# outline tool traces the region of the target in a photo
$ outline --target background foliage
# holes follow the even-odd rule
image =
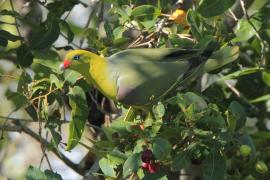
[[[1,117],[1,131],[6,132],[16,131],[26,133],[39,142],[45,157],[47,152],[51,151],[72,169],[82,176],[89,178],[93,175],[112,179],[135,178],[146,179],[177,179],[185,175],[191,177],[197,176],[206,179],[270,179],[268,168],[270,164],[269,137],[269,110],[270,84],[269,57],[270,23],[269,18],[270,4],[268,0],[202,0],[198,1],[148,0],[103,0],[81,1],[77,0],[45,1],[32,0],[19,2],[10,0],[0,2],[0,57],[3,62],[0,68],[0,82],[7,85],[15,78],[16,88],[9,86],[5,91],[5,96],[14,106]],[[103,56],[107,56],[128,48],[148,47],[155,48],[173,47],[190,48],[202,48],[206,42],[213,39],[220,41],[222,48],[221,54],[239,53],[237,61],[209,74],[205,74],[199,79],[172,93],[153,107],[154,116],[138,116],[135,122],[122,121],[127,108],[119,104],[115,106],[84,81],[79,74],[71,71],[61,72],[58,68],[65,51],[74,48],[86,48]],[[71,151],[78,143],[89,150],[85,165],[73,163],[63,153],[63,149]],[[26,174],[27,179],[37,178],[44,179],[48,178],[61,179],[61,175],[56,173],[53,169],[46,170],[30,166]],[[85,26],[79,26],[70,19],[71,12],[78,10],[74,7],[90,8],[89,17],[79,17],[87,20]],[[86,142],[81,141],[84,129],[95,128],[94,135]],[[63,137],[62,125],[69,122],[69,137]],[[4,64],[9,61],[16,65],[17,70],[7,71]],[[13,118],[12,114],[18,111],[25,111],[26,120],[22,117]],[[9,143],[7,133],[2,133],[6,140],[1,142],[1,148],[5,148],[5,144]],[[38,124],[38,132],[27,126],[32,123]],[[239,50],[232,49],[225,51],[227,46],[239,46]]]

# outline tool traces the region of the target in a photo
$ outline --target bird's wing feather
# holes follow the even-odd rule
[[[201,52],[201,50],[195,49],[191,49],[171,48],[144,48],[140,49],[131,49],[125,50],[115,54],[108,58],[109,60],[113,62],[118,61],[122,61],[130,60],[128,61],[138,60],[142,59],[148,61],[163,61],[167,62],[172,61],[177,61],[198,56]]]
[[[164,49],[137,49],[127,50],[120,53],[116,54],[109,59],[113,72],[118,72],[118,77],[117,81],[118,91],[117,100],[125,104],[140,105],[148,103],[157,98],[161,96],[174,86],[177,82],[181,82],[184,77],[190,75],[193,68],[197,67],[202,61],[207,59],[200,56],[200,51],[196,50],[192,50],[174,49],[166,48]]]

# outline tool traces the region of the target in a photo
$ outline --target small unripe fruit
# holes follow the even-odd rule
[[[151,150],[147,149],[143,151],[141,158],[143,162],[148,163],[153,159],[153,154]]]
[[[256,171],[262,174],[265,174],[268,170],[268,168],[266,164],[262,161],[258,161],[257,163],[256,161],[255,167]]]
[[[251,150],[250,146],[246,145],[241,145],[240,148],[240,154],[245,157],[249,155],[251,153],[252,149]]]

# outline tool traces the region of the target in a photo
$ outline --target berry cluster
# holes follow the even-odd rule
[[[143,151],[141,158],[143,162],[142,163],[142,168],[146,170],[147,171],[152,174],[153,173],[155,173],[158,169],[159,171],[159,164],[155,163],[152,151],[148,149],[147,149]]]

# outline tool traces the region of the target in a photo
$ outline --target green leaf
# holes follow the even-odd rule
[[[263,80],[268,87],[270,87],[270,73],[265,71],[263,73],[262,71],[262,76]]]
[[[203,162],[203,179],[206,180],[221,180],[223,179],[226,172],[226,162],[225,160],[216,149],[214,151],[209,154]]]
[[[161,13],[160,9],[156,8],[155,6],[149,5],[142,5],[133,9],[131,13],[131,16],[141,24],[147,29],[149,29],[154,26],[155,22],[157,18]]]
[[[108,152],[107,157],[109,161],[113,164],[118,165],[124,164],[124,163],[127,158],[127,156],[123,153],[117,149],[113,149],[115,150]]]
[[[16,51],[17,57],[17,63],[24,67],[30,66],[33,62],[33,59],[34,57],[32,53],[28,47],[24,44],[22,44],[19,48],[18,47]]]
[[[111,125],[111,128],[117,132],[121,134],[126,134],[131,132],[131,127],[134,123],[127,121],[126,122],[123,118],[119,118],[119,119],[113,121]]]
[[[114,40],[119,39],[123,37],[123,33],[128,29],[125,27],[119,26],[115,28],[114,28],[113,32]]]
[[[188,92],[184,94],[176,94],[178,95],[174,97],[167,100],[170,104],[177,104],[181,109],[185,109],[189,107],[192,108],[197,112],[199,112],[207,108],[208,107],[204,99],[196,94],[192,92]],[[190,107],[190,105],[193,105],[193,107]]]
[[[7,91],[6,94],[7,99],[12,101],[13,102],[15,106],[15,110],[17,110],[24,106],[28,104],[28,100],[26,96],[22,94],[17,92],[13,92]]]
[[[52,180],[62,180],[62,178],[59,174],[49,170],[45,170],[45,172],[43,172],[39,169],[35,167],[31,166],[29,166],[29,167],[26,174],[26,180],[49,180],[47,179]]]
[[[88,117],[89,110],[87,105],[85,93],[79,86],[76,86],[71,89],[70,88],[69,97],[69,102],[72,109],[71,115],[72,119],[69,125],[69,134],[67,146],[66,150],[70,150],[76,146],[80,140],[83,133],[87,117]]]
[[[143,17],[144,20],[144,18],[147,19],[154,19],[152,18],[156,17],[160,15],[160,10],[155,7],[156,6],[148,5],[142,5],[137,7],[132,10],[131,15],[135,18],[139,18]]]
[[[268,95],[264,95],[257,98],[253,99],[248,102],[252,103],[256,103],[264,101],[268,101],[270,98],[270,94],[266,94]]]
[[[165,114],[165,107],[164,106],[160,101],[157,105],[153,106],[153,110],[154,114],[156,117],[157,118],[162,118]]]
[[[141,154],[139,153],[135,153],[128,157],[128,158],[125,162],[123,166],[123,174],[124,178],[125,178],[138,170],[141,165],[142,161],[141,160]]]
[[[67,33],[67,37],[68,43],[71,43],[72,42],[74,38],[74,34],[71,29],[69,25],[66,21],[62,20],[60,20],[60,22],[63,27],[63,29],[64,27]]]
[[[116,178],[116,173],[114,169],[115,168],[117,167],[111,163],[110,162],[108,159],[104,158],[102,158],[101,160],[100,158],[99,165],[101,169],[104,174],[105,175],[111,177]]]
[[[171,145],[167,139],[161,138],[158,137],[153,140],[153,153],[156,159],[163,160],[168,156],[170,155],[171,149]]]
[[[194,45],[194,43],[191,39],[180,36],[176,34],[169,34],[169,39],[172,44],[178,47],[185,48],[192,48]]]
[[[190,165],[190,161],[189,156],[187,151],[183,151],[179,153],[173,158],[172,166],[172,170],[175,171],[180,171],[182,169],[186,168]]]
[[[58,146],[62,139],[61,135],[54,129],[53,128],[49,128],[50,132],[51,132],[52,138],[50,144],[50,148],[53,149],[57,149],[55,150],[59,151]]]
[[[211,116],[207,115],[205,116],[198,121],[199,124],[206,124],[208,127],[209,125],[216,128],[222,128],[226,127],[226,125],[225,121],[221,115],[215,116]]]
[[[31,48],[35,50],[38,50],[50,47],[57,39],[60,33],[59,21],[53,20],[51,21],[47,21],[47,28],[36,35],[31,39]]]
[[[232,42],[245,42],[247,41],[256,34],[256,32],[253,27],[248,20],[244,19],[240,19],[237,25],[234,30],[236,38],[232,39]],[[250,20],[257,30],[260,29],[262,23],[261,22],[254,19],[252,19]]]
[[[6,39],[14,42],[18,40],[21,40],[24,39],[19,36],[14,35],[4,30],[0,30],[0,38]]]
[[[191,10],[189,10],[187,14],[187,21],[189,24],[191,28],[192,35],[196,37],[196,39],[201,39],[203,36],[200,28],[201,24],[200,20],[196,12]]]
[[[198,8],[198,12],[203,16],[207,18],[210,17],[222,14],[223,13],[232,6],[235,2],[235,0],[203,0],[201,4],[200,4]]]
[[[57,88],[61,88],[62,87],[60,82],[57,76],[53,74],[50,75],[50,81],[52,85],[53,83],[56,87]]]
[[[132,11],[130,7],[127,5],[123,5],[123,6],[116,8],[117,13],[121,16],[122,22],[123,23],[124,23],[130,20],[130,16]]]
[[[232,130],[238,130],[244,126],[246,121],[246,113],[242,106],[237,102],[236,101],[232,101],[228,109],[228,120],[229,128]]]
[[[168,180],[168,179],[165,173],[161,171],[158,171],[152,174],[147,173],[142,179],[143,180]]]
[[[251,135],[254,137],[265,139],[270,139],[270,132],[268,131],[259,131]]]
[[[42,180],[46,180],[46,176],[45,175],[42,171],[35,167],[31,166],[29,166],[29,167],[26,174],[26,180],[35,180],[37,179]]]
[[[33,68],[34,70],[36,65],[37,66],[41,65],[46,67],[51,71],[55,73],[59,74],[63,73],[60,69],[59,67],[61,63],[59,60],[60,60],[60,58],[58,54],[54,51],[50,50],[46,51],[41,51],[43,52],[38,51],[34,51],[34,54],[35,58],[33,64]],[[71,78],[75,78],[72,76],[68,77]]]
[[[50,170],[45,170],[45,175],[47,180],[62,180],[62,179],[61,175]]]
[[[28,86],[32,81],[32,79],[30,75],[25,71],[23,71],[20,76],[20,77],[17,88],[17,92],[22,93],[26,91],[28,91]]]
[[[217,81],[223,81],[231,79],[235,79],[241,76],[243,76],[247,75],[252,74],[263,71],[263,69],[257,67],[254,67],[250,68],[244,68],[238,71],[232,73],[225,76],[224,76]]]
[[[109,22],[108,24],[107,20],[104,24],[104,28],[106,32],[106,34],[109,39],[113,39],[113,30],[110,24]]]

